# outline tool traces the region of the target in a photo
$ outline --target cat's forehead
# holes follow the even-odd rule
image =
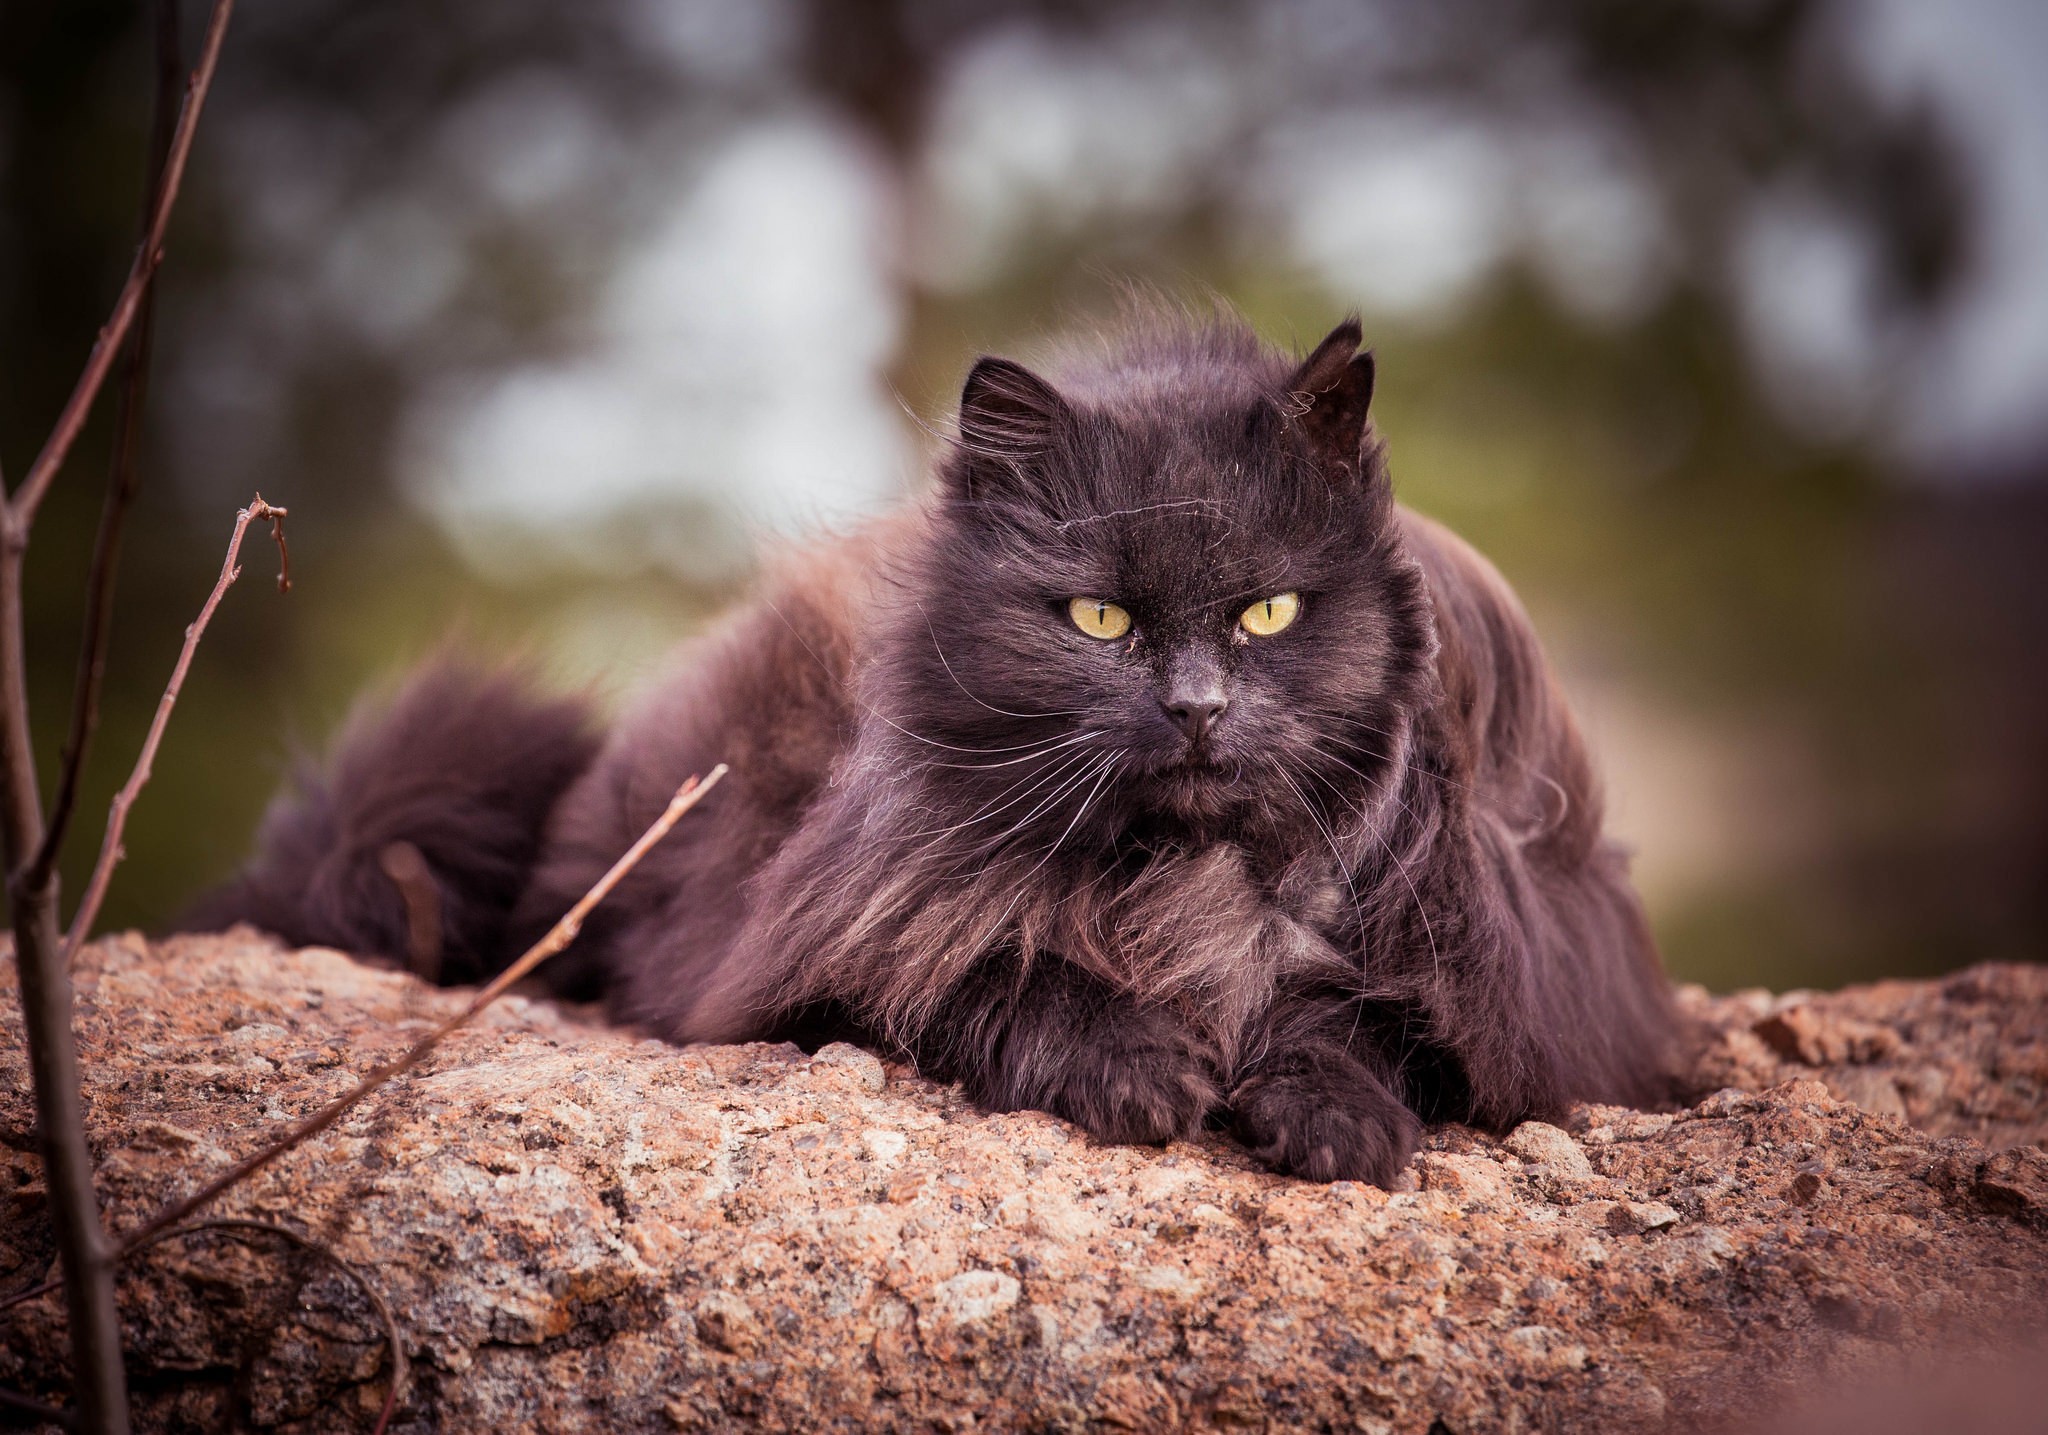
[[[1283,452],[1264,451],[1225,423],[1189,423],[1176,426],[1127,427],[1091,452],[1074,455],[1082,466],[1049,507],[1044,537],[1071,562],[1123,593],[1226,596],[1307,581],[1339,544],[1339,514],[1327,500],[1321,479]]]
[[[1259,433],[1242,408],[1220,410],[1212,404],[1111,423],[1074,455],[1077,469],[1061,495],[1064,519],[1078,527],[1097,525],[1127,535],[1148,535],[1155,541],[1215,541],[1220,530],[1255,545],[1262,534],[1282,541],[1297,540],[1332,517],[1321,480],[1285,445]]]

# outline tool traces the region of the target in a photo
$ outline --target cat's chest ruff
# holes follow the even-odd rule
[[[1223,842],[1153,857],[1136,867],[1110,866],[1077,875],[1076,885],[1060,900],[1050,942],[1058,953],[1116,986],[1146,999],[1183,1005],[1212,1029],[1238,1030],[1264,1010],[1281,982],[1307,973],[1328,974],[1346,965],[1330,935],[1348,899],[1346,886],[1333,860],[1291,862],[1269,873],[1240,846]]]

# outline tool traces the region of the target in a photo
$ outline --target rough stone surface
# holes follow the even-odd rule
[[[395,1428],[421,1431],[1221,1428],[1428,1431],[1696,1429],[1762,1409],[1812,1384],[1895,1367],[1914,1350],[2037,1331],[2048,1307],[2048,1159],[2037,1144],[2048,1130],[2048,969],[1988,966],[1934,983],[1889,982],[1831,995],[1684,997],[1704,1029],[1697,1105],[1663,1114],[1594,1107],[1496,1139],[1454,1127],[1434,1135],[1398,1192],[1275,1178],[1218,1137],[1162,1150],[1102,1147],[1046,1115],[983,1116],[947,1090],[851,1047],[676,1049],[514,997],[332,1131],[224,1200],[218,1212],[279,1222],[326,1243],[388,1297],[414,1365]],[[289,953],[239,933],[154,946],[119,937],[88,949],[78,974],[92,1132],[111,1222],[124,1228],[400,1049],[459,998],[320,950]],[[367,1430],[383,1394],[382,1347],[361,1294],[332,1270],[266,1247],[200,1236],[160,1247],[124,1268],[123,1306],[141,1429]],[[51,1269],[11,966],[0,970],[0,1290],[24,1288]],[[60,1311],[49,1296],[0,1315],[0,1384],[47,1399],[62,1398]]]
[[[1682,998],[1709,1038],[1695,1066],[1699,1090],[1733,1086],[1756,1091],[1791,1080],[1818,1079],[1838,1099],[1901,1120],[1933,1135],[1966,1135],[1995,1148],[2048,1143],[2048,966],[1985,965],[1935,981],[1882,981],[1834,993],[1745,991],[1716,1000],[1697,988],[1684,988]]]

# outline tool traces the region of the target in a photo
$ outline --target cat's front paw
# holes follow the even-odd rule
[[[1196,1133],[1221,1096],[1212,1080],[1201,1068],[1190,1065],[1179,1068],[1129,1069],[1105,1073],[1099,1085],[1069,1092],[1070,1118],[1100,1140],[1120,1144],[1161,1144]]]
[[[1364,1069],[1355,1065],[1255,1074],[1240,1084],[1230,1096],[1237,1133],[1254,1154],[1278,1172],[1317,1181],[1358,1180],[1387,1187],[1416,1151],[1422,1133],[1419,1119]]]
[[[1111,1031],[1098,1031],[1082,1050],[1067,1053],[1042,1100],[1031,1103],[1075,1123],[1099,1140],[1121,1144],[1159,1144],[1193,1135],[1221,1101],[1209,1056],[1191,1036],[1174,1028],[1170,1022],[1134,1016]]]

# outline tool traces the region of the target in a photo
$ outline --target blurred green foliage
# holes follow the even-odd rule
[[[1717,823],[1712,850],[1651,895],[1673,971],[1714,984],[1792,986],[2041,954],[2048,906],[2048,790],[2042,750],[2040,506],[2029,490],[1904,490],[1868,430],[1820,440],[1773,407],[1723,276],[1740,198],[1790,165],[1823,178],[1876,241],[1891,299],[1908,318],[1937,313],[1967,254],[1967,190],[1928,115],[1888,115],[1812,54],[1834,11],[1818,3],[1521,6],[1460,0],[1401,83],[1484,111],[1529,57],[1549,57],[1652,155],[1692,257],[1653,305],[1597,321],[1563,305],[1526,262],[1510,262],[1448,316],[1366,315],[1382,373],[1377,409],[1403,499],[1455,526],[1502,566],[1586,695],[1622,693],[1621,712],[1656,713],[1653,769],[1700,763],[1693,797],[1641,815],[1639,841],[1682,849]],[[617,697],[733,594],[732,582],[650,564],[627,528],[698,521],[689,496],[612,517],[613,563],[576,560],[537,541],[482,570],[401,489],[400,422],[409,395],[446,365],[550,350],[573,325],[600,242],[536,228],[485,232],[456,308],[390,353],[308,320],[279,339],[280,397],[258,457],[227,475],[195,459],[162,411],[182,390],[160,382],[146,489],[131,521],[102,723],[65,874],[75,891],[188,623],[212,581],[243,480],[291,509],[295,591],[276,597],[260,544],[199,653],[105,912],[108,925],[158,925],[236,860],[295,750],[315,750],[357,694],[447,639],[528,657],[549,680]],[[231,208],[249,200],[209,166],[228,128],[289,120],[352,204],[407,176],[413,150],[481,78],[547,63],[625,124],[682,114],[688,136],[780,106],[823,107],[862,136],[910,192],[948,60],[998,24],[1031,24],[1084,49],[1121,23],[1219,33],[1259,23],[1257,6],[793,4],[777,7],[793,35],[770,72],[664,74],[618,37],[619,6],[294,3],[240,21],[172,249],[160,375],[204,371],[206,326],[278,285]],[[146,113],[140,8],[111,0],[22,0],[0,27],[0,460],[18,476],[55,411],[127,262]],[[1124,280],[1228,299],[1273,337],[1312,339],[1354,301],[1274,252],[1232,237],[1215,184],[1241,173],[1219,162],[1163,212],[1030,230],[998,270],[947,286],[896,270],[904,332],[889,379],[909,410],[941,426],[970,356],[1109,313]],[[107,457],[103,412],[44,513],[31,558],[31,688],[49,780],[68,700],[85,560]],[[1338,51],[1284,92],[1307,114],[1358,102]]]

